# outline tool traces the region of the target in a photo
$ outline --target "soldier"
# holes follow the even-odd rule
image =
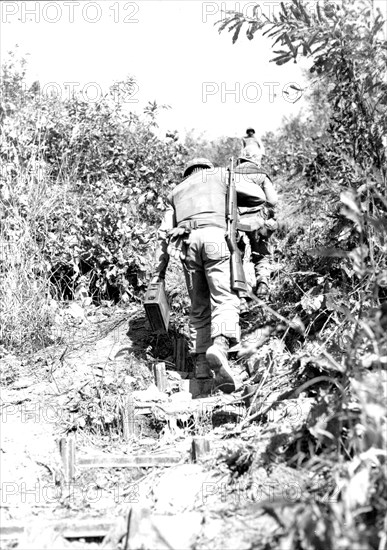
[[[266,202],[254,208],[239,207],[239,223],[250,225],[251,229],[245,232],[249,240],[251,248],[252,260],[254,267],[256,283],[255,290],[256,295],[261,298],[267,297],[268,289],[268,285],[271,272],[271,262],[270,237],[277,227],[277,223],[275,217],[274,208],[278,200],[278,196],[270,179],[257,163],[253,162],[251,158],[239,157],[235,173],[237,179],[239,174],[252,183],[258,185],[265,195]],[[242,237],[239,242],[239,247],[243,253],[245,249],[245,243]],[[243,302],[242,307],[246,307]]]
[[[195,371],[198,378],[210,378],[213,372],[216,387],[227,393],[235,391],[235,382],[228,364],[228,353],[230,345],[236,344],[240,339],[239,316],[239,298],[231,288],[230,253],[225,239],[226,217],[227,174],[225,168],[214,168],[209,159],[199,158],[188,162],[183,173],[183,180],[172,192],[169,198],[170,203],[158,232],[158,241],[156,279],[164,280],[170,256],[181,259],[191,303],[190,318],[190,339],[191,351],[195,357]],[[257,207],[265,202],[265,196],[262,188],[242,175],[236,182],[238,202],[241,206]]]
[[[242,138],[242,147],[240,155],[242,157],[248,157],[259,166],[261,166],[262,157],[265,153],[265,149],[263,144],[261,140],[255,135],[255,130],[251,127],[246,129],[246,133],[247,135]]]

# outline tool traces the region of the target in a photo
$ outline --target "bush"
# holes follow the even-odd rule
[[[50,188],[50,194],[57,198],[55,208],[42,220],[37,219],[36,237],[54,280],[58,282],[58,274],[66,272],[75,282],[79,274],[88,274],[100,296],[104,296],[112,286],[118,296],[129,288],[124,279],[129,274],[138,279],[134,286],[142,279],[145,269],[149,268],[145,258],[163,211],[166,197],[180,175],[186,152],[185,148],[175,139],[160,140],[154,133],[159,106],[155,103],[149,103],[142,118],[127,111],[121,97],[116,94],[116,85],[98,102],[88,103],[76,96],[65,101],[37,94],[38,84],[25,92],[23,74],[18,73],[15,63],[7,63],[3,70],[2,103],[3,132],[0,147],[0,156],[7,169],[2,178],[2,185],[13,189],[19,177],[36,177],[36,171],[40,171],[45,185]],[[120,84],[130,88],[134,83],[129,80]]]
[[[142,116],[129,112],[117,90],[131,89],[132,79],[114,85],[98,102],[87,102],[78,96],[65,100],[41,95],[39,82],[28,88],[25,83],[25,62],[12,53],[2,68],[0,157],[3,167],[0,177],[0,194],[2,215],[1,238],[4,251],[1,266],[2,287],[0,291],[8,316],[1,329],[2,340],[14,341],[16,323],[20,324],[20,333],[25,333],[27,326],[45,325],[46,317],[37,312],[44,311],[49,294],[57,293],[60,298],[71,298],[81,276],[87,275],[90,290],[95,300],[107,298],[116,300],[134,298],[144,286],[152,273],[152,252],[157,227],[164,211],[166,197],[180,177],[187,151],[173,133],[163,140],[156,136],[157,114],[162,107],[155,102],[147,105]],[[15,250],[20,251],[17,262],[12,255]],[[31,312],[27,312],[26,304],[31,304]],[[32,308],[32,295],[37,303]]]

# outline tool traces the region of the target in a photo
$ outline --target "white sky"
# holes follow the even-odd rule
[[[243,30],[237,43],[232,45],[230,33],[225,32],[219,35],[214,23],[222,17],[221,8],[245,10],[247,14],[255,2],[223,2],[192,0],[143,0],[128,3],[124,0],[28,2],[3,0],[0,4],[1,14],[1,58],[18,43],[21,54],[29,53],[29,80],[39,80],[42,86],[54,81],[64,95],[69,93],[67,82],[74,83],[75,89],[84,90],[92,98],[116,80],[122,80],[129,74],[137,78],[138,90],[133,99],[139,101],[130,105],[135,110],[142,109],[149,99],[168,104],[173,108],[160,117],[160,128],[183,131],[193,128],[212,137],[222,135],[241,136],[250,124],[260,133],[279,127],[282,117],[297,113],[303,104],[302,100],[294,104],[285,99],[282,90],[291,82],[302,85],[303,81],[300,65],[291,63],[279,67],[268,61],[272,55],[269,41],[258,37],[248,41]],[[262,8],[267,14],[269,9],[278,9],[279,1],[261,1]]]

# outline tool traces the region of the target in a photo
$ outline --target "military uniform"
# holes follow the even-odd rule
[[[251,229],[246,234],[250,242],[252,257],[252,261],[254,268],[257,288],[262,283],[267,286],[271,271],[271,253],[269,240],[277,225],[274,216],[274,208],[278,201],[278,196],[270,179],[260,168],[256,163],[248,161],[239,163],[235,170],[236,181],[239,175],[244,178],[260,187],[264,193],[265,197],[265,203],[257,207],[251,208],[239,208],[240,223],[249,225]],[[242,238],[239,242],[240,249],[244,252],[246,246]]]
[[[263,144],[260,139],[257,138],[253,132],[253,135],[247,135],[242,138],[242,144],[241,157],[247,157],[249,158],[260,166],[261,165],[262,157],[265,153],[265,149]]]
[[[166,212],[158,233],[157,272],[160,278],[164,278],[171,252],[175,255],[176,249],[182,260],[186,282],[191,301],[190,322],[191,351],[196,354],[205,354],[217,337],[225,337],[231,344],[238,342],[240,337],[239,320],[239,298],[231,288],[230,253],[225,239],[226,221],[227,170],[223,168],[201,169],[186,177],[173,191],[169,198],[170,206]],[[265,203],[265,192],[251,180],[243,175],[236,179],[238,204],[244,207],[257,207]]]

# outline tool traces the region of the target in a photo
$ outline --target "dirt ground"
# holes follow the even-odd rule
[[[21,360],[3,351],[0,358],[2,370],[1,399],[1,535],[3,548],[115,548],[186,549],[224,548],[229,549],[274,548],[284,532],[284,524],[275,510],[284,506],[291,511],[308,479],[308,474],[278,465],[272,454],[302,422],[310,409],[309,400],[285,401],[260,422],[242,424],[247,411],[240,391],[229,397],[209,390],[207,401],[192,379],[192,366],[184,348],[183,359],[176,357],[176,340],[185,341],[184,329],[175,330],[173,322],[168,336],[160,337],[153,335],[141,309],[135,306],[131,308],[96,308],[68,310],[62,320],[63,342]],[[167,456],[167,465],[119,467],[79,467],[81,459],[96,456],[110,457]],[[155,384],[154,365],[164,363],[167,375],[166,392],[160,392]],[[70,476],[64,458],[70,439],[75,445],[74,471]],[[125,411],[132,406],[133,422],[128,434],[124,424]],[[237,360],[234,368],[242,378],[249,376]],[[198,456],[193,460],[193,444]]]

